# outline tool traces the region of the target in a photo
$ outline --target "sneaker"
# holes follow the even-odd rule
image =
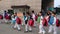
[[[43,32],[37,32],[40,34]]]
[[[20,31],[22,30],[17,30]]]
[[[55,31],[53,34],[57,34]]]
[[[48,33],[51,33],[51,31],[48,31]]]
[[[32,32],[32,30],[29,30],[29,32]]]
[[[24,33],[27,33],[29,31],[24,31]]]
[[[43,34],[45,34],[45,31],[43,31]]]

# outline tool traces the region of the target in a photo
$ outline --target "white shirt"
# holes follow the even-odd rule
[[[48,22],[49,18],[48,20],[49,16],[46,16],[45,18]]]
[[[29,19],[27,18],[26,16],[25,20]]]
[[[35,19],[35,14],[32,14],[32,17],[34,21]]]
[[[42,26],[43,19],[42,15],[40,18],[40,23]]]
[[[15,20],[15,18],[12,18],[12,20]]]
[[[56,24],[56,17],[54,17],[54,21],[53,25]]]

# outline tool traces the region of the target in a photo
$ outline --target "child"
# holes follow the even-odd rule
[[[29,16],[29,12],[26,12],[25,24],[25,32],[28,32],[28,24]]]
[[[49,29],[48,33],[52,32],[52,30],[54,30],[53,34],[57,34],[56,29],[56,13],[54,12],[53,11],[50,17],[49,23],[50,27],[49,25]]]
[[[32,11],[32,17],[34,21],[34,26],[36,26],[35,17],[34,11]]]
[[[44,24],[42,25],[47,26],[48,26],[49,16],[48,12],[44,18]]]
[[[32,27],[34,24],[34,19],[33,21],[32,16],[30,16],[30,20],[28,21],[29,23],[28,22],[29,27],[29,31],[32,32]]]
[[[10,24],[15,24],[16,21],[14,15],[12,15],[12,23]]]
[[[26,16],[24,12],[23,15],[23,21],[22,25],[25,25],[25,20]]]
[[[14,28],[17,28],[19,32],[20,30],[21,32],[21,27],[20,29],[21,24],[21,20],[17,15],[17,13],[15,13],[15,17],[16,23],[15,22]]]
[[[45,34],[45,31],[43,27],[43,23],[42,25],[43,21],[42,12],[40,12],[39,15],[40,18],[39,21],[40,19],[39,24],[40,22],[39,27],[39,32],[37,33],[41,33]]]

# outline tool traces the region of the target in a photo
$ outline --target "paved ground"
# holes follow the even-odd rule
[[[38,34],[38,27],[32,29],[34,30],[32,32],[24,33],[24,26],[23,26],[21,31],[14,30],[14,29],[10,27],[13,25],[9,24],[0,24],[0,34]],[[60,34],[60,28],[56,29],[58,30],[58,34]],[[48,27],[45,27],[46,32],[48,29]],[[48,34],[47,32],[46,34]],[[52,34],[52,33],[51,32],[51,34]]]

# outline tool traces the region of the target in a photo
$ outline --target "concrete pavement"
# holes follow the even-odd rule
[[[23,26],[21,31],[14,30],[14,29],[10,27],[13,25],[9,24],[0,24],[0,34],[38,34],[38,25],[35,29],[34,27],[32,32],[24,33],[24,26]],[[47,34],[48,34],[48,27],[45,27],[46,33]],[[60,28],[57,28],[58,34],[60,34]],[[51,32],[50,34],[52,34]]]

